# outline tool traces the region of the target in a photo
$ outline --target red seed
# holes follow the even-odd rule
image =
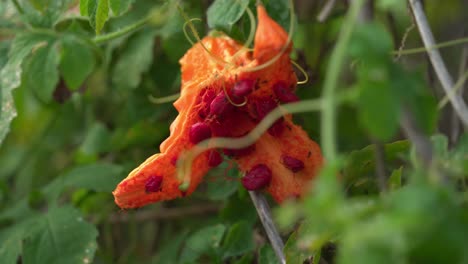
[[[268,113],[275,109],[278,105],[276,101],[271,98],[267,97],[268,98],[263,98],[256,101],[255,104],[255,109],[257,113],[257,118],[260,120],[264,118]]]
[[[161,190],[162,180],[163,182],[163,177],[161,176],[152,176],[148,178],[145,184],[145,191],[148,193],[153,192],[157,192]]]
[[[211,150],[209,153],[208,160],[208,165],[211,167],[216,167],[222,163],[223,162],[223,158],[219,152],[215,150]]]
[[[226,115],[234,110],[234,106],[229,102],[224,92],[220,92],[212,101],[210,105],[210,109],[209,113],[214,116],[219,120],[223,119],[225,115]]]
[[[263,188],[267,186],[271,181],[272,177],[272,173],[271,171],[266,165],[262,164],[259,164],[255,166],[249,171],[246,174],[241,180],[243,186],[248,190],[258,190]]]
[[[241,80],[236,83],[232,89],[232,95],[239,98],[242,98],[250,94],[253,90],[255,85],[255,81],[253,80],[245,79],[247,80]]]
[[[295,173],[300,171],[303,170],[305,166],[303,161],[302,161],[298,159],[287,155],[283,155],[281,158],[282,160],[282,164],[287,168],[293,172]]]
[[[206,139],[210,138],[212,134],[210,128],[207,124],[202,122],[198,122],[191,126],[189,132],[189,139],[191,143],[196,144]]]
[[[281,82],[277,82],[273,87],[273,90],[275,94],[281,102],[286,103],[299,101],[299,97],[290,90],[288,88],[285,83]]]

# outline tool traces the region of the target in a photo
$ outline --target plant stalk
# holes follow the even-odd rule
[[[363,2],[362,0],[353,0],[351,7],[346,18],[343,23],[336,46],[331,56],[329,65],[327,68],[327,74],[325,78],[322,96],[323,104],[321,122],[321,127],[322,147],[325,159],[330,161],[335,160],[337,155],[336,144],[336,126],[335,122],[336,114],[336,97],[335,92],[338,82],[338,81],[345,58],[347,47],[352,35],[353,29],[360,11],[360,8]]]
[[[468,109],[462,98],[458,96],[452,95],[453,80],[449,73],[441,56],[437,49],[431,49],[429,48],[435,46],[435,41],[421,3],[419,0],[409,0],[410,5],[419,31],[425,47],[426,47],[429,58],[443,89],[447,95],[449,100],[458,116],[461,120],[465,127],[468,127]]]
[[[285,256],[283,252],[284,244],[274,223],[272,219],[271,212],[270,208],[266,200],[262,194],[255,191],[249,191],[249,194],[258,214],[263,226],[270,241],[272,247],[278,259],[281,264],[286,264]]]

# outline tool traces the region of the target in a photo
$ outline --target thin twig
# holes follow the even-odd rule
[[[456,96],[452,96],[449,94],[453,86],[453,81],[444,63],[438,50],[436,49],[427,51],[432,64],[445,92],[449,97],[449,99],[458,116],[461,120],[466,128],[468,125],[468,109],[461,97]],[[420,1],[418,0],[409,0],[410,5],[412,9],[416,22],[419,31],[425,47],[428,48],[435,45],[434,38],[429,26],[427,19]]]
[[[405,32],[402,37],[400,45],[395,58],[395,61],[399,59],[403,53],[403,50],[405,46],[407,38],[408,37],[410,32],[414,29],[415,25],[414,17],[413,19],[412,17],[412,21],[410,26],[406,28]],[[426,51],[426,49],[423,50]]]
[[[321,23],[323,23],[330,15],[336,3],[336,0],[328,0],[327,2],[322,9],[317,17],[317,20]]]
[[[274,223],[273,224],[270,208],[268,204],[263,195],[257,192],[253,191],[249,191],[250,196],[256,209],[273,249],[276,253],[277,257],[281,264],[286,264],[285,256],[283,252],[284,244],[278,232]]]
[[[463,37],[465,38],[461,38],[447,41],[438,43],[432,46],[426,47],[413,48],[394,51],[391,52],[392,54],[397,55],[409,55],[418,54],[424,52],[425,52],[436,49],[445,48],[457,45],[462,44],[468,43],[468,37]]]

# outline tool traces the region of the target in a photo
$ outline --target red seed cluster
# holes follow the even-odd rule
[[[257,124],[267,115],[282,103],[287,103],[300,100],[294,93],[292,87],[281,81],[276,83],[271,88],[273,93],[269,96],[257,94],[255,88],[258,80],[248,79],[241,79],[235,83],[232,87],[225,87],[226,91],[212,87],[207,87],[200,92],[197,99],[199,106],[198,115],[201,120],[191,126],[189,132],[189,141],[194,144],[213,136],[218,137],[239,137],[245,135],[248,131],[240,135],[233,133],[233,125],[235,125],[236,115],[244,115]],[[272,172],[265,164],[256,164],[242,179],[242,183],[245,188],[249,190],[257,190],[265,187],[270,183],[272,176]],[[304,164],[302,160],[284,154],[281,158],[281,163],[287,168],[295,173],[304,169]],[[247,156],[255,152],[255,144],[241,149],[222,149],[224,154],[232,158],[238,158]],[[222,163],[223,159],[222,155],[216,150],[210,150],[208,153],[208,163],[209,167],[215,167]],[[285,127],[283,117],[274,123],[268,130],[269,134],[276,137],[280,136]],[[247,102],[247,105],[238,106],[243,102]]]

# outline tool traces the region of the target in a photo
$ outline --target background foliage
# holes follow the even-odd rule
[[[191,197],[152,205],[138,210],[120,211],[114,204],[111,192],[121,179],[148,156],[158,151],[158,144],[168,136],[168,128],[177,113],[171,104],[154,104],[148,99],[149,95],[160,97],[177,93],[180,84],[179,59],[190,46],[182,31],[184,20],[175,7],[175,1],[125,0],[19,0],[0,3],[0,175],[0,261],[4,263],[276,263],[275,255],[265,235],[246,191],[240,187],[238,173],[228,161],[209,174],[206,181]],[[351,98],[338,107],[337,138],[333,139],[340,153],[337,158],[330,160],[314,183],[312,193],[302,201],[291,201],[274,210],[286,244],[285,253],[289,263],[468,263],[468,213],[467,209],[468,137],[448,106],[438,108],[437,103],[444,96],[424,52],[398,56],[393,52],[403,45],[405,49],[422,46],[405,2],[397,0],[376,0],[365,6],[346,51],[343,72],[330,72],[330,56],[349,7],[347,1],[340,1],[322,24],[316,18],[326,1],[297,0],[295,4],[297,15],[293,58],[309,73],[310,81],[297,89],[302,99],[320,97],[326,76],[339,73],[339,92],[348,91]],[[203,19],[195,25],[203,37],[211,29],[221,30],[242,42],[248,37],[249,24],[244,5],[254,8],[255,1],[216,0],[212,1],[180,1],[181,6],[188,16]],[[443,1],[425,1],[425,9],[438,42],[462,37],[466,32],[466,7],[461,0]],[[466,44],[443,49],[442,53],[453,76],[464,76],[466,69],[467,51]],[[401,128],[408,117],[422,139],[430,138],[430,160],[422,159]],[[294,117],[318,143],[326,136],[320,134],[320,113],[303,113]],[[289,1],[264,0],[264,4],[272,17],[289,29]]]

